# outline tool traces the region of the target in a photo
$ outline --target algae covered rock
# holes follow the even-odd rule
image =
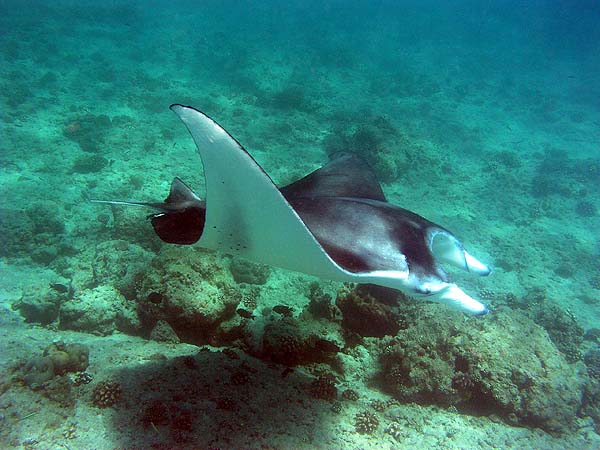
[[[235,311],[242,298],[241,292],[232,278],[221,256],[197,249],[190,249],[184,252],[177,248],[165,247],[160,256],[155,259],[140,281],[137,293],[138,312],[144,328],[150,332],[159,321],[165,321],[182,341],[193,343],[213,342],[222,331],[221,324],[235,316]]]
[[[70,344],[66,344],[62,341],[56,341],[47,347],[43,353],[44,357],[48,357],[52,361],[55,375],[61,375],[70,372],[82,372],[88,367],[89,361],[89,348],[85,345],[76,343]]]
[[[22,379],[26,385],[35,390],[41,388],[43,384],[51,380],[55,376],[53,363],[50,357],[42,357],[36,356],[27,361],[22,371]]]
[[[96,246],[95,254],[92,261],[92,267],[95,279],[99,284],[108,284],[115,287],[126,299],[135,299],[135,286],[137,278],[143,275],[148,268],[155,255],[138,245],[133,244],[123,240],[115,240],[100,243]]]
[[[77,294],[74,298],[62,305],[59,317],[60,328],[87,332],[102,335],[108,335],[117,330],[129,331],[136,328],[137,317],[132,310],[134,306],[131,301],[127,301],[118,290],[111,286],[102,285],[92,289],[85,290]]]
[[[164,320],[159,320],[156,324],[152,330],[150,334],[150,339],[160,342],[175,343],[179,343],[180,341],[177,335],[170,325]]]
[[[230,264],[229,268],[234,280],[238,283],[245,283],[249,284],[262,285],[266,283],[270,274],[270,269],[268,266],[251,262],[241,258],[233,258]]]
[[[151,252],[138,245],[121,240],[109,240],[85,249],[75,258],[71,260],[68,274],[74,294],[80,293],[86,290],[95,288],[101,285],[112,285],[127,299],[135,299],[136,281],[147,269],[155,255]]]
[[[13,308],[17,309],[23,318],[28,322],[39,323],[43,325],[47,325],[55,321],[58,316],[60,305],[68,299],[68,293],[58,291],[50,286],[30,292],[26,292],[18,301],[13,304]]]
[[[66,344],[62,341],[56,341],[44,349],[43,356],[34,356],[27,360],[20,371],[20,378],[26,385],[35,390],[45,388],[46,384],[56,377],[67,373],[82,372],[88,367],[89,361],[89,349],[84,345],[76,343],[70,344]]]
[[[567,363],[564,356],[553,344],[545,330],[521,312],[504,309],[484,318],[471,318],[461,324],[461,314],[446,311],[442,314],[428,314],[386,343],[381,354],[383,387],[400,400],[439,404],[445,406],[453,405],[479,414],[498,414],[513,423],[539,427],[552,432],[565,432],[571,427],[581,407],[585,378],[581,377],[581,366]]]

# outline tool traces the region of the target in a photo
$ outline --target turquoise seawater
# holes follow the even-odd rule
[[[1,315],[0,448],[533,448],[599,448],[600,361],[600,4],[595,1],[275,1],[0,1],[0,297]],[[416,395],[365,386],[363,398],[387,400],[386,394],[415,409],[403,413],[378,411],[379,432],[355,433],[355,411],[332,413],[329,403],[317,413],[281,409],[257,420],[260,411],[232,406],[223,399],[267,406],[303,402],[285,391],[288,378],[264,374],[280,397],[257,390],[211,393],[225,360],[195,375],[203,400],[173,413],[178,398],[195,395],[166,382],[170,404],[159,405],[179,420],[162,424],[148,419],[151,398],[130,396],[116,411],[89,407],[91,392],[70,392],[73,402],[56,413],[51,397],[25,387],[18,375],[28,357],[40,354],[53,339],[88,344],[94,381],[116,379],[135,393],[148,385],[127,386],[135,376],[134,362],[150,354],[144,364],[165,364],[169,380],[172,360],[198,354],[196,347],[145,348],[155,323],[147,303],[167,301],[143,276],[152,268],[166,274],[156,286],[184,286],[193,298],[194,280],[174,269],[197,259],[196,275],[217,280],[201,292],[225,291],[238,302],[225,310],[209,331],[199,332],[168,322],[181,342],[239,349],[253,381],[262,378],[258,361],[268,359],[250,345],[271,320],[264,306],[289,305],[303,321],[312,278],[275,269],[266,283],[229,285],[228,257],[160,244],[142,210],[92,205],[89,198],[149,201],[164,200],[175,175],[204,196],[202,163],[184,126],[169,109],[171,103],[190,105],[208,114],[233,135],[279,185],[287,184],[322,166],[337,151],[357,152],[372,165],[390,202],[413,211],[453,231],[471,252],[494,269],[488,278],[450,272],[461,287],[490,306],[489,324],[505,310],[525,316],[565,360],[544,372],[559,379],[567,368],[580,375],[552,386],[580,383],[580,412],[558,425],[531,416],[497,398],[481,410],[445,396],[457,383]],[[372,349],[385,346],[370,334],[359,347],[340,330],[343,366],[317,360],[335,371],[340,392],[354,380],[377,380],[382,359]],[[471,330],[483,324],[421,301],[410,306],[425,330],[445,318]],[[93,301],[115,311],[110,317],[95,311],[89,322],[80,320],[87,310],[66,303]],[[309,362],[290,376],[301,387],[322,372]],[[339,286],[325,281],[320,286],[334,298]],[[403,423],[403,438],[389,431],[392,423]],[[247,300],[242,313],[234,314],[241,297]],[[113,293],[122,304],[110,306]],[[498,352],[514,345],[498,343]],[[113,357],[115,374],[107,371]]]

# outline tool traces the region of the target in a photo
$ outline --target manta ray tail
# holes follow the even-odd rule
[[[156,233],[164,242],[176,244],[190,245],[198,241],[202,234],[204,228],[206,208],[204,202],[182,181],[176,177],[172,182],[169,194],[164,202],[146,202],[99,200],[91,200],[91,202],[118,205],[146,207],[159,212],[151,216],[151,222]]]

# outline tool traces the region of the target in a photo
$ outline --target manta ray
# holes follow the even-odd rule
[[[206,199],[200,199],[179,177],[173,180],[167,198],[162,202],[142,202],[94,200],[100,203],[140,206],[152,209],[155,213],[150,216],[153,229],[161,240],[168,243],[189,245],[194,244],[264,264],[300,272],[335,281],[378,285],[399,290],[410,296],[448,304],[475,315],[485,314],[489,309],[451,282],[441,263],[447,263],[484,277],[491,272],[490,268],[468,253],[460,242],[450,231],[412,212],[389,203],[373,171],[359,156],[349,153],[340,153],[332,156],[328,164],[289,185],[279,188],[240,143],[213,119],[193,107],[175,104],[170,107],[184,123],[191,134],[203,163],[206,187]]]

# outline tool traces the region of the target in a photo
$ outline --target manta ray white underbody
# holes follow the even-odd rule
[[[187,126],[195,142],[204,166],[206,185],[206,200],[199,199],[178,177],[173,181],[170,194],[164,202],[135,202],[101,201],[105,203],[145,206],[157,210],[151,221],[157,234],[164,242],[198,245],[261,263],[301,272],[336,281],[374,284],[400,290],[411,296],[449,304],[473,314],[486,314],[487,308],[450,281],[439,263],[447,263],[482,276],[490,274],[490,268],[471,256],[450,232],[414,213],[388,203],[379,184],[370,168],[356,155],[340,154],[322,168],[287,186],[279,188],[239,143],[211,118],[194,108],[175,104],[170,107]]]

